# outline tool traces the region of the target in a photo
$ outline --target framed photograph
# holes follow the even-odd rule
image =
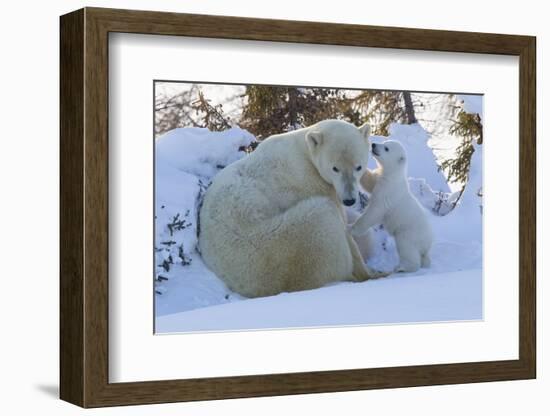
[[[535,82],[535,37],[92,8],[84,8],[61,17],[61,236],[60,343],[61,399],[85,407],[93,407],[525,379],[536,378],[535,286],[536,211]]]

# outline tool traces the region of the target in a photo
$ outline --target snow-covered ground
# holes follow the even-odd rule
[[[155,236],[156,266],[155,296],[156,332],[218,331],[277,328],[469,320],[482,319],[482,215],[477,191],[481,183],[481,147],[477,147],[473,158],[472,175],[459,205],[444,217],[435,213],[441,195],[450,195],[450,190],[444,176],[438,169],[437,158],[429,144],[433,137],[420,125],[391,125],[390,138],[402,142],[409,155],[409,172],[411,189],[426,208],[434,229],[435,241],[432,251],[432,267],[412,274],[395,274],[386,278],[357,283],[341,282],[318,289],[255,299],[247,299],[230,291],[222,281],[206,268],[197,250],[197,215],[202,194],[215,174],[229,164],[247,155],[243,149],[255,139],[251,134],[238,128],[217,132],[194,128],[175,129],[156,140],[156,232]],[[398,260],[393,239],[379,228],[374,232],[377,243],[374,257],[368,263],[390,271]],[[373,141],[386,139],[374,136]],[[468,105],[482,106],[475,102]]]
[[[464,271],[426,274],[412,277],[403,275],[361,283],[342,283],[314,290],[281,294],[273,297],[252,299],[239,302],[221,304],[204,308],[157,317],[156,332],[161,333],[191,331],[212,331],[281,328],[298,328],[322,326],[333,326],[419,322],[473,320],[480,319],[482,314],[481,283],[481,275],[468,270]]]

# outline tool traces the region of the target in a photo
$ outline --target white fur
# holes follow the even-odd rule
[[[378,224],[383,224],[385,228],[395,239],[400,261],[395,271],[400,272],[415,272],[421,267],[430,267],[430,261],[429,253],[432,243],[432,231],[424,210],[409,189],[406,173],[407,164],[405,151],[400,143],[392,140],[379,144],[373,144],[372,150],[379,167],[374,171],[367,171],[361,179],[361,184],[371,195],[368,206],[363,214],[351,228],[353,236],[360,236],[368,232],[371,227]]]
[[[375,255],[376,249],[376,240],[374,231],[373,227],[365,233],[360,235],[354,235],[352,236],[357,245],[358,248],[364,261],[365,262],[370,259]],[[348,225],[350,226],[355,223],[361,214],[351,209],[346,210],[347,220]]]
[[[282,292],[304,290],[320,287],[330,282],[342,280],[362,281],[377,274],[363,264],[360,253],[347,228],[341,201],[358,198],[358,184],[367,164],[369,153],[368,126],[358,128],[344,121],[325,120],[310,127],[270,137],[262,142],[251,155],[229,166],[217,175],[206,193],[200,213],[201,228],[199,245],[204,261],[210,269],[226,282],[230,289],[248,297],[268,296]]]

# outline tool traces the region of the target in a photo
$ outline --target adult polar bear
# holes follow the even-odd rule
[[[370,149],[368,124],[358,128],[344,121],[326,120],[309,127],[269,137],[249,156],[228,166],[217,175],[206,192],[200,214],[199,246],[206,265],[234,291],[249,297],[267,296],[279,293],[317,288],[331,282],[343,280],[362,281],[378,275],[364,264],[360,253],[346,226],[345,213],[341,204],[353,205],[358,196],[358,180],[366,170]]]

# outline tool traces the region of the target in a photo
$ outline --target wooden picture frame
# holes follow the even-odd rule
[[[60,395],[62,399],[83,407],[91,407],[327,392],[536,378],[536,373],[536,253],[536,151],[535,134],[536,116],[535,63],[536,43],[534,37],[523,36],[305,22],[93,8],[86,8],[62,16],[60,21],[61,107],[61,145],[60,348]],[[305,43],[507,55],[518,56],[520,69],[519,92],[520,215],[519,316],[519,359],[515,360],[312,372],[127,383],[109,383],[108,374],[108,116],[108,36],[110,32]]]

